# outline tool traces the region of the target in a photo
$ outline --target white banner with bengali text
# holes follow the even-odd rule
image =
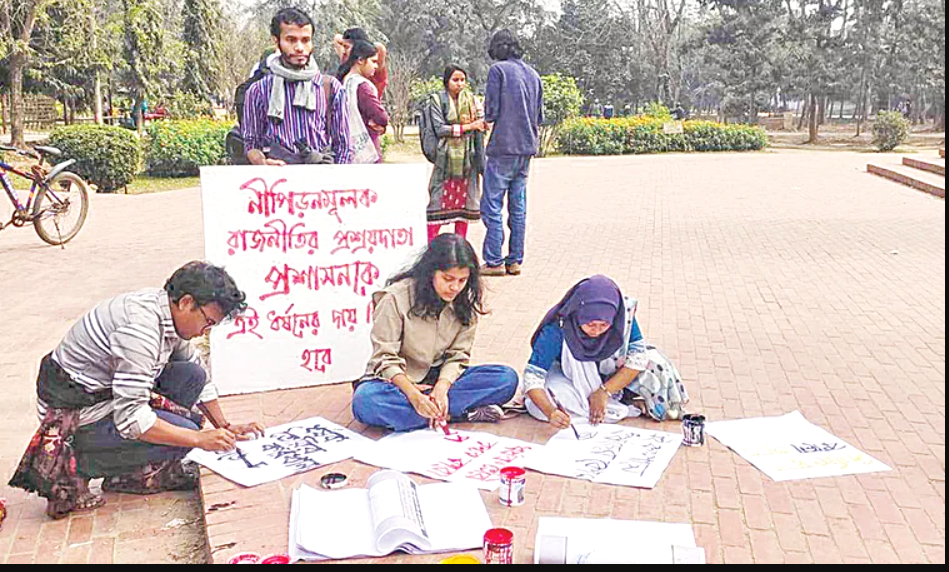
[[[214,380],[222,396],[352,381],[363,375],[371,350],[372,294],[384,287],[387,279],[410,264],[425,246],[428,167],[423,164],[406,165],[374,165],[258,167],[207,167],[201,169],[206,259],[225,268],[248,295],[248,309],[243,316],[212,331],[212,368]]]

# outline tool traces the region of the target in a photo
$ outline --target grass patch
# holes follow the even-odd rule
[[[127,194],[135,195],[146,194],[178,190],[200,186],[200,177],[168,178],[143,175],[135,178],[127,189]],[[119,190],[120,194],[126,191]]]

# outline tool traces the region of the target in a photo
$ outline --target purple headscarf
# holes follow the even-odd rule
[[[580,361],[599,361],[609,358],[621,348],[624,342],[626,315],[624,300],[619,288],[609,277],[598,275],[582,281],[575,285],[555,307],[550,310],[532,337],[532,346],[542,330],[551,323],[559,323],[563,329],[565,340],[574,357]],[[593,321],[601,321],[611,324],[610,329],[598,338],[590,338],[580,327]]]

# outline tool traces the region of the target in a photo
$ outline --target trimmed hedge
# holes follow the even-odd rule
[[[225,136],[234,124],[230,122],[215,121],[208,119],[174,121],[170,120],[154,121],[147,126],[147,138],[145,143],[148,173],[153,176],[180,177],[197,175],[201,166],[225,165],[226,159]]]
[[[685,121],[683,134],[666,134],[663,128],[667,122],[657,118],[641,116],[630,118],[616,118],[608,120],[593,118],[572,119],[565,122],[558,139],[559,149],[566,155],[608,155],[683,152],[739,151],[760,150],[768,146],[769,140],[765,131],[760,127],[744,125],[729,125],[705,121]]]
[[[64,151],[63,160],[74,159],[78,162],[69,169],[98,187],[98,192],[109,192],[128,186],[138,172],[142,161],[142,152],[138,136],[133,132],[120,127],[97,125],[73,125],[54,129],[48,143]]]

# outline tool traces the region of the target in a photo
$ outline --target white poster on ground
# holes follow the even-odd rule
[[[392,434],[361,450],[356,456],[356,460],[374,466],[419,474],[433,479],[473,485],[483,490],[494,490],[500,485],[499,474],[501,469],[511,466],[524,467],[528,457],[543,446],[486,433],[451,430],[449,436],[439,430],[424,429],[407,433]]]
[[[767,417],[707,423],[707,433],[748,461],[775,481],[783,481],[886,471],[891,468],[817,426],[807,421],[799,411],[778,417]]]
[[[592,425],[575,423],[577,434],[571,429],[563,430],[553,436],[542,450],[531,456],[526,467],[540,472],[608,484],[644,488],[654,488],[676,453],[682,441],[681,434],[654,431],[619,425]]]
[[[362,447],[373,445],[372,440],[324,419],[316,417],[283,425],[265,430],[265,437],[250,441],[238,442],[238,450],[228,453],[215,453],[194,448],[187,458],[204,466],[231,481],[246,487],[252,487],[348,459],[356,455]]]
[[[549,517],[540,517],[535,539],[534,564],[705,564],[705,551],[697,547],[692,526],[688,524],[604,519],[584,519]]]
[[[320,165],[275,167],[211,167],[201,169],[206,258],[213,263],[224,266],[248,296],[248,309],[245,315],[212,331],[212,368],[216,384],[223,395],[319,385],[356,380],[363,374],[370,354],[371,295],[384,287],[386,279],[408,265],[427,243],[426,219],[428,168],[424,165]]]

